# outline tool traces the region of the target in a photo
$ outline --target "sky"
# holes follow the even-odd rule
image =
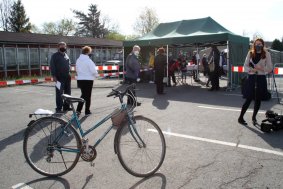
[[[159,19],[160,23],[208,17],[209,16],[221,25],[235,34],[242,35],[252,38],[254,34],[257,34],[266,41],[272,41],[276,38],[281,40],[283,36],[283,0],[208,0],[175,0],[171,1],[167,0],[142,0],[138,1],[128,0],[22,0],[28,17],[30,18],[30,22],[40,28],[44,22],[55,22],[61,20],[62,18],[75,19],[72,10],[78,10],[86,13],[90,4],[96,4],[102,15],[110,18],[112,22],[118,24],[120,33],[127,35],[135,34],[133,27],[134,23],[145,7],[154,9]]]

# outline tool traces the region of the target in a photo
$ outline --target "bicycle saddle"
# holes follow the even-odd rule
[[[62,97],[64,100],[71,102],[85,102],[85,100],[81,98],[75,97],[65,94],[63,94]]]

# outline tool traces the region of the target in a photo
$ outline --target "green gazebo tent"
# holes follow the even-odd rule
[[[249,46],[249,38],[237,35],[234,34],[222,26],[210,17],[195,19],[189,20],[185,20],[167,23],[160,23],[157,27],[147,34],[141,37],[134,40],[128,41],[124,41],[123,44],[125,49],[130,48],[135,45],[138,45],[142,47],[157,47],[161,46],[174,47],[182,46],[203,47],[213,44],[221,46],[227,45],[228,52],[228,60],[229,64],[228,71],[229,81],[228,85],[233,84],[238,84],[238,74],[232,74],[231,67],[237,65],[242,65],[246,56]]]

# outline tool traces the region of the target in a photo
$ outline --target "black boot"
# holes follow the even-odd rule
[[[242,125],[247,125],[247,122],[242,118],[244,117],[239,117],[238,119],[238,123]]]

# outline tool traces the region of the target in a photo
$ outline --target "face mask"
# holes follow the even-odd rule
[[[139,51],[134,51],[134,53],[137,57],[139,55]]]
[[[261,51],[263,46],[261,45],[257,45],[255,46],[256,52],[260,52]]]
[[[66,48],[63,47],[58,50],[61,52],[66,52]]]

